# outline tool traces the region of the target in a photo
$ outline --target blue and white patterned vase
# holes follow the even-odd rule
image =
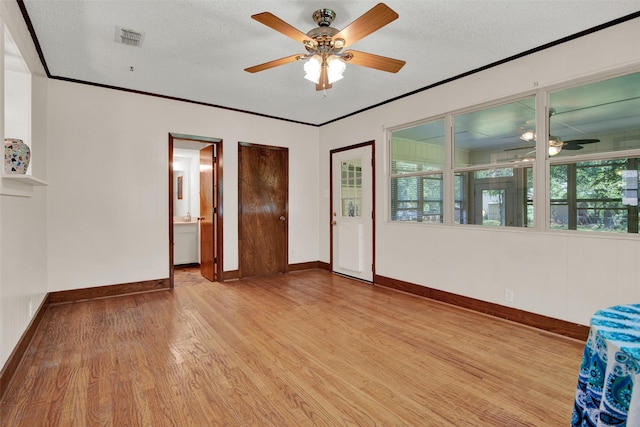
[[[26,174],[30,160],[30,150],[29,146],[19,139],[9,138],[4,138],[4,174]]]

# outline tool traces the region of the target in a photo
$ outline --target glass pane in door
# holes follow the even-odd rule
[[[341,161],[341,215],[344,217],[360,217],[362,208],[362,174],[361,159]]]

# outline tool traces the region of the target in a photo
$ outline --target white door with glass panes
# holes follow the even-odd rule
[[[333,272],[372,282],[373,278],[373,225],[372,162],[373,158],[372,145],[367,145],[361,147],[332,153],[332,219],[331,223],[332,231],[332,268]]]

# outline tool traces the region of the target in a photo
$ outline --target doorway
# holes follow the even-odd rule
[[[239,278],[272,275],[288,272],[288,148],[261,145],[239,142],[238,147],[238,192]]]
[[[473,224],[502,227],[511,226],[526,227],[528,223],[527,208],[527,197],[523,186],[526,179],[524,175],[525,171],[521,169],[517,169],[512,177],[476,179],[473,185]]]
[[[222,189],[220,184],[222,180],[222,139],[171,133],[169,137],[169,242],[170,284],[174,288],[174,272],[176,264],[198,265],[202,276],[211,281],[223,281]]]
[[[369,282],[373,282],[375,271],[375,237],[374,233],[375,217],[375,206],[374,197],[375,193],[374,172],[374,141],[330,151],[330,168],[331,184],[330,209],[331,213],[330,224],[330,242],[331,248],[330,265],[333,272]]]

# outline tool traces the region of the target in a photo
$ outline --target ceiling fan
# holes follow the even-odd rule
[[[549,135],[548,144],[548,152],[549,156],[555,156],[562,150],[580,150],[584,148],[582,145],[600,142],[600,139],[592,139],[588,138],[563,141],[557,136]],[[536,134],[533,130],[529,129],[523,132],[520,138],[525,141],[530,142],[535,142],[536,138]],[[505,151],[509,151],[534,148],[534,150],[527,153],[527,155],[535,152],[535,145],[531,146],[517,147],[504,150]],[[551,108],[549,110],[549,118],[553,117],[556,113],[555,109]]]
[[[332,9],[319,9],[313,13],[313,18],[318,26],[305,34],[269,12],[263,12],[250,16],[255,20],[303,44],[307,54],[295,54],[244,69],[245,71],[253,73],[300,60],[307,60],[305,66],[306,78],[316,83],[316,90],[325,90],[332,87],[332,83],[340,79],[346,63],[362,66],[393,73],[397,72],[404,66],[405,61],[358,51],[352,49],[344,51],[342,49],[356,42],[398,18],[398,14],[383,3],[379,3],[340,31],[330,26],[336,15]]]
[[[548,150],[549,156],[555,156],[562,150],[578,150],[583,149],[583,145],[600,142],[600,139],[579,139],[563,141],[557,136],[550,135],[548,142]],[[528,146],[517,147],[505,149],[504,151],[510,151],[526,149],[533,149],[533,151],[527,152],[526,155],[531,154],[535,152],[535,145],[530,145]],[[524,139],[530,142],[535,141],[535,135],[530,139]]]

